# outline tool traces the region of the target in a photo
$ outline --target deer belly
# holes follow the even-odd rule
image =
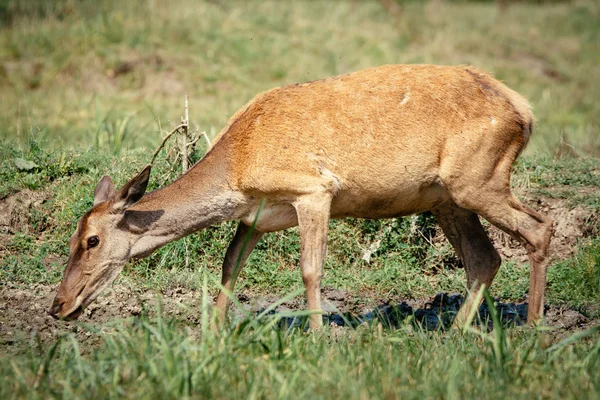
[[[336,218],[350,217],[376,219],[379,218],[389,218],[405,216],[429,210],[449,199],[447,191],[441,186],[435,183],[427,186],[419,186],[411,187],[409,184],[402,188],[394,188],[397,190],[383,190],[372,192],[365,192],[355,193],[351,191],[347,192],[341,192],[334,200],[332,204],[331,217]]]
[[[257,207],[242,219],[242,222],[250,226],[255,225],[256,229],[262,232],[272,232],[292,227],[298,224],[297,216],[294,206],[288,203],[277,203],[275,204],[267,202],[259,212],[258,207]]]
[[[331,218],[337,218],[352,217],[373,219],[398,217],[426,211],[449,199],[447,191],[441,186],[435,183],[425,186],[416,186],[406,185],[401,188],[396,187],[386,190],[369,191],[364,189],[356,191],[348,190],[342,190],[333,198],[330,213]],[[289,228],[298,225],[298,219],[294,206],[288,202],[273,202],[267,201],[260,211],[258,203],[245,215],[241,218],[242,222],[250,226],[255,224],[256,229],[262,232],[271,232]]]

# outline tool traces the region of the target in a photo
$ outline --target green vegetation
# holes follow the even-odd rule
[[[24,142],[31,132],[51,140],[57,148],[62,144],[95,147],[117,152],[141,146],[154,147],[160,139],[157,124],[180,115],[184,93],[189,93],[192,121],[212,136],[222,128],[230,116],[257,93],[281,85],[327,77],[381,64],[404,63],[474,64],[489,71],[531,100],[538,122],[528,152],[569,152],[599,156],[600,152],[600,104],[596,99],[600,88],[600,25],[600,11],[596,1],[554,2],[540,6],[534,2],[513,4],[502,14],[494,3],[436,2],[404,1],[396,12],[385,9],[380,2],[326,1],[294,2],[283,7],[278,1],[131,1],[13,0],[0,9],[0,133],[0,137],[16,137]]]
[[[596,238],[593,243],[581,250],[575,258],[559,263],[549,270],[549,293],[550,301],[557,302],[562,302],[574,306],[582,306],[589,304],[599,305],[600,293],[600,239]]]
[[[6,347],[12,358],[0,359],[0,397],[147,397],[149,392],[160,398],[197,397],[328,397],[333,393],[354,398],[421,397],[495,397],[595,398],[600,391],[599,361],[600,333],[598,326],[566,337],[534,328],[504,328],[496,322],[494,331],[432,332],[420,328],[411,317],[398,325],[378,325],[377,319],[357,328],[327,328],[322,332],[307,335],[298,328],[287,328],[282,318],[289,315],[304,316],[303,312],[245,317],[219,338],[208,331],[208,295],[213,296],[218,288],[219,266],[235,226],[229,223],[199,232],[166,246],[147,259],[130,262],[118,282],[144,290],[162,290],[185,287],[204,297],[202,309],[187,309],[186,315],[200,315],[200,326],[188,319],[168,316],[152,306],[151,313],[124,320],[114,319],[100,327],[82,324],[59,335],[52,342],[45,342],[34,332]],[[148,156],[140,152],[127,152],[129,163],[122,163],[118,157],[97,152],[45,151],[34,142],[24,151],[7,144],[3,151],[13,157],[0,166],[12,192],[27,188],[53,193],[29,221],[28,229],[13,235],[1,259],[0,281],[6,288],[59,282],[67,255],[67,242],[78,217],[91,206],[93,187],[102,175],[109,172],[119,185],[134,174],[135,165],[143,165]],[[433,220],[425,215],[410,219],[383,221],[346,220],[332,221],[324,286],[344,289],[355,302],[373,304],[373,299],[411,298],[464,290],[464,272],[457,267],[448,247],[430,247]],[[266,236],[249,260],[238,285],[238,291],[250,291],[252,296],[301,294],[301,277],[296,263],[299,257],[299,237],[294,229]],[[600,293],[600,243],[597,238],[584,241],[576,256],[551,266],[548,278],[548,303],[579,309],[592,318],[598,318]],[[560,171],[582,171],[598,165],[587,159],[555,161],[543,158],[524,158],[516,167],[515,182],[528,182],[536,190],[562,190]],[[501,301],[521,301],[529,288],[529,273],[526,264],[504,263],[492,288],[492,294]],[[567,182],[573,190],[597,186],[596,174]],[[382,239],[369,264],[360,257],[376,237]],[[17,158],[33,162],[38,166],[29,170],[19,170],[13,160]],[[54,159],[70,159],[70,168],[47,169]],[[168,168],[159,157],[154,176],[165,174]],[[79,341],[86,330],[98,339],[91,343]],[[95,167],[79,168],[92,159]],[[49,266],[46,260],[53,255],[57,261]]]
[[[388,63],[473,64],[486,69],[531,100],[538,121],[529,148],[515,166],[512,184],[518,195],[545,201],[537,206],[579,210],[582,234],[572,253],[558,254],[548,272],[547,304],[589,317],[564,329],[502,326],[492,307],[488,321],[477,321],[480,328],[461,331],[430,331],[413,315],[392,324],[383,315],[355,328],[330,326],[317,333],[303,333],[302,324],[289,328],[287,316],[306,317],[306,312],[272,313],[278,297],[302,297],[302,280],[298,265],[300,246],[297,229],[266,235],[248,261],[235,290],[257,299],[268,298],[267,310],[259,315],[236,316],[220,337],[209,331],[210,299],[217,293],[222,257],[235,229],[233,222],[212,227],[165,246],[147,259],[130,261],[115,285],[137,288],[135,294],[158,291],[166,306],[169,291],[183,288],[202,300],[198,310],[181,303],[182,314],[145,303],[139,315],[98,324],[65,325],[50,334],[34,329],[9,336],[11,309],[23,305],[0,301],[0,398],[307,398],[508,398],[599,398],[600,392],[600,167],[600,144],[600,24],[600,9],[595,1],[517,2],[502,13],[494,2],[398,1],[399,7],[383,7],[384,1],[234,1],[0,0],[0,289],[33,291],[59,283],[68,255],[68,241],[80,216],[91,207],[94,187],[106,173],[120,186],[146,164],[170,122],[181,115],[184,93],[189,93],[191,122],[213,138],[234,112],[257,93],[275,86],[316,79]],[[342,291],[358,311],[378,305],[465,291],[465,274],[450,246],[438,234],[433,216],[425,214],[404,219],[376,221],[350,219],[331,222],[323,286]],[[523,302],[529,287],[529,269],[524,261],[514,257],[503,263],[490,294],[500,302]],[[149,191],[175,179],[163,150],[154,164]],[[51,300],[37,297],[36,312],[24,307],[18,317],[36,324]],[[10,203],[10,222],[4,215]]]
[[[221,337],[208,333],[195,338],[195,328],[158,316],[151,319],[145,316],[112,326],[108,334],[89,327],[102,340],[97,348],[83,349],[71,333],[49,347],[34,343],[28,353],[0,364],[0,395],[4,398],[38,397],[85,398],[329,398],[333,395],[345,398],[505,398],[512,396],[523,398],[596,398],[600,393],[600,342],[589,339],[599,334],[599,326],[546,348],[544,332],[531,329],[505,331],[500,328],[491,333],[429,332],[407,327],[391,331],[365,327],[340,335],[327,327],[323,332],[307,334],[298,331],[274,329],[278,323],[277,317],[266,317],[241,324],[238,329]]]

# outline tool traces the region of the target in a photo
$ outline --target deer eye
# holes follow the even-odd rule
[[[93,236],[89,238],[88,238],[87,242],[88,244],[88,248],[92,248],[97,246],[99,243],[99,239],[97,236]]]

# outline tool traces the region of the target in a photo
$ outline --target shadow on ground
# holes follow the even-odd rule
[[[421,329],[432,331],[449,329],[455,317],[464,300],[464,296],[457,294],[439,293],[430,301],[423,302],[411,301],[403,301],[398,304],[383,304],[366,313],[336,312],[325,314],[323,318],[325,324],[343,327],[356,327],[363,324],[381,323],[385,329],[396,329],[408,325]],[[590,320],[578,311],[566,308],[545,306],[545,320],[548,325],[569,330],[579,328],[583,328],[589,324]],[[509,303],[495,302],[495,307],[504,327],[520,326],[526,324],[528,303]],[[474,320],[474,325],[487,326],[490,331],[493,327],[492,317],[488,305],[484,302],[479,308]],[[283,316],[279,325],[283,328],[307,327],[307,317],[288,317]],[[278,315],[275,310],[270,315]]]

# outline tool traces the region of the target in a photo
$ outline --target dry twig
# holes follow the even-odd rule
[[[153,164],[156,157],[167,141],[171,136],[179,131],[179,130],[185,125],[181,124],[176,127],[164,137],[161,143],[157,148],[154,153],[150,162],[150,164]]]
[[[188,151],[187,147],[188,147],[187,143],[189,131],[189,124],[188,101],[188,96],[186,93],[185,99],[184,112],[184,116],[181,121],[182,129],[181,149],[182,163],[182,174],[188,170],[189,164]]]
[[[184,115],[181,119],[181,123],[176,126],[170,121],[172,129],[162,140],[160,144],[154,152],[150,163],[153,164],[156,158],[167,142],[171,137],[177,133],[181,133],[181,143],[176,144],[169,150],[165,161],[169,166],[169,170],[163,178],[163,180],[167,180],[175,170],[177,165],[181,164],[182,173],[184,173],[190,168],[190,157],[196,150],[195,146],[203,135],[210,148],[210,141],[205,132],[199,133],[199,127],[196,126],[191,132],[189,125],[189,114],[188,97],[186,94],[184,108]],[[160,132],[164,132],[160,126],[160,121],[158,121]]]

